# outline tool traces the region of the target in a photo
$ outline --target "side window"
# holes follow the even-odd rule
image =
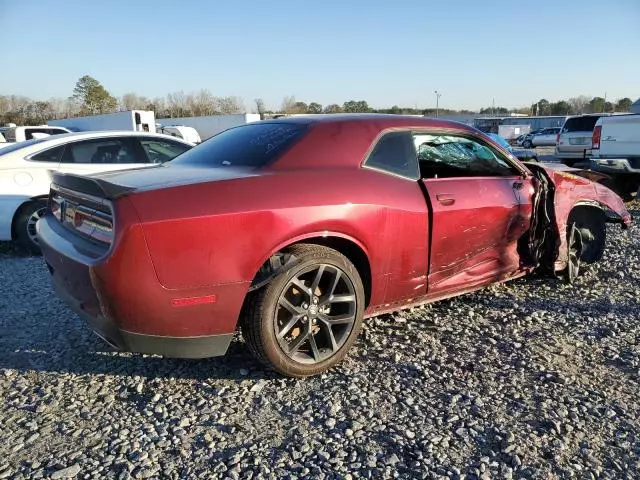
[[[109,137],[100,139],[81,141],[72,144],[68,144],[61,163],[104,164],[121,164],[148,163],[148,160],[134,138],[128,138]]]
[[[66,146],[60,146],[45,150],[34,155],[28,159],[32,161],[47,162],[53,162],[58,163],[60,160],[64,150]]]
[[[413,179],[418,179],[418,167],[416,159],[416,153],[412,143],[411,132],[392,132],[384,135],[380,139],[367,159],[364,165]]]
[[[141,138],[140,143],[148,158],[149,162],[154,163],[163,163],[173,159],[178,155],[190,149],[190,146],[180,143],[154,139],[152,138],[147,139]]]
[[[422,178],[453,178],[495,176],[510,176],[518,174],[517,170],[499,156],[489,147],[475,140],[458,136],[415,133],[413,139],[418,155],[420,174]]]

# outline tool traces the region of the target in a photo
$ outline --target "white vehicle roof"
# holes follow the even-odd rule
[[[22,156],[26,156],[45,149],[77,141],[95,139],[109,137],[122,137],[153,138],[161,140],[169,140],[191,146],[195,146],[195,144],[174,136],[153,133],[132,131],[90,131],[86,132],[76,132],[54,135],[43,138],[18,142],[6,147],[0,148],[0,159],[5,155],[13,153]]]

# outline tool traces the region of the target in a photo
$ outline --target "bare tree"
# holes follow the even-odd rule
[[[218,100],[213,96],[209,90],[203,89],[193,94],[187,95],[191,115],[195,116],[212,115],[215,113],[218,105]]]
[[[182,90],[179,92],[175,92],[167,95],[167,114],[171,117],[182,117],[190,115],[188,101],[187,97]]]
[[[296,101],[295,96],[285,96],[282,101],[281,110],[283,113],[288,114],[295,113],[296,105]]]
[[[265,107],[264,100],[261,98],[257,98],[254,100],[256,107],[257,113],[260,114],[262,120],[264,117],[265,111]]]
[[[132,110],[144,110],[149,105],[150,101],[147,97],[141,96],[134,93],[126,93],[120,100],[120,109],[125,111]]]
[[[233,114],[244,113],[246,109],[242,100],[240,97],[232,96],[226,97],[218,97],[218,107],[219,111],[223,114]]]
[[[582,95],[577,97],[573,97],[567,100],[568,103],[571,107],[571,114],[578,114],[585,113],[590,102],[592,98]]]

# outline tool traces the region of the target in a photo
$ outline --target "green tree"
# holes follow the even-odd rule
[[[535,114],[539,116],[549,115],[551,114],[551,110],[550,103],[549,101],[545,99],[541,99],[535,104],[534,109]]]
[[[567,102],[563,100],[550,104],[550,111],[552,115],[568,115],[571,110],[571,105]]]
[[[307,111],[308,113],[315,114],[320,114],[323,112],[323,108],[321,104],[315,102],[311,102],[308,106]]]
[[[615,105],[615,111],[620,112],[629,112],[632,104],[633,102],[630,98],[626,97],[618,100]]]
[[[329,104],[331,105],[327,105],[324,109],[324,113],[326,114],[330,114],[341,113],[342,109],[339,105],[335,104]]]
[[[508,109],[504,107],[485,107],[487,108],[482,108],[479,113],[485,115],[493,115],[491,114],[500,115],[505,115],[509,113]]]
[[[605,99],[601,97],[595,97],[588,103],[588,108],[591,113],[597,113],[604,112],[605,108]]]
[[[344,112],[351,113],[363,113],[370,112],[371,110],[366,101],[357,101],[351,100],[344,103],[342,108]]]
[[[84,75],[77,82],[72,95],[71,99],[79,105],[81,114],[91,114],[106,113],[115,111],[118,103],[116,98],[110,95],[108,91],[101,85],[99,81],[88,75]]]

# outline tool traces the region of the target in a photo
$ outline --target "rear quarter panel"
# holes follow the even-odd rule
[[[317,170],[277,171],[254,177],[184,186],[141,193],[130,198],[142,221],[144,234],[159,281],[166,289],[184,289],[251,281],[262,263],[278,250],[291,243],[314,237],[338,236],[352,240],[364,250],[370,262],[372,281],[371,305],[394,299],[415,296],[417,290],[425,294],[428,259],[428,219],[426,202],[417,182],[363,169],[347,168]]]

